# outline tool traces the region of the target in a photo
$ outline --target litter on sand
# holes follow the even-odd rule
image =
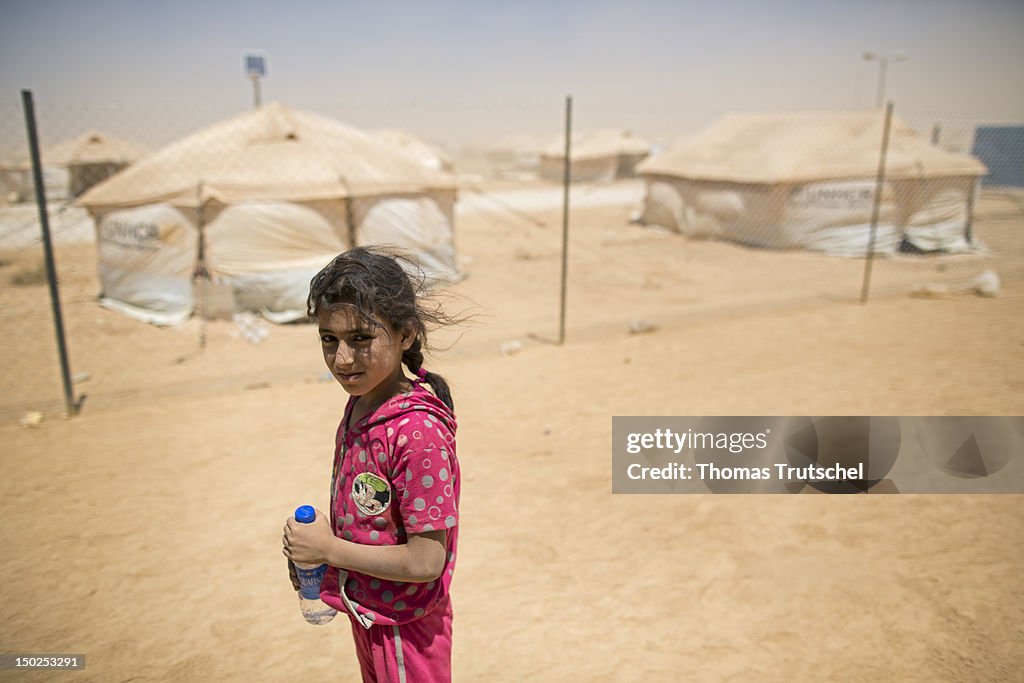
[[[640,334],[655,332],[660,327],[653,321],[637,319],[639,320],[632,320],[629,324],[628,328],[630,334]]]
[[[967,294],[973,294],[984,297],[998,297],[1000,290],[1000,280],[998,274],[992,270],[986,270],[977,276],[965,281],[946,283],[926,283],[914,285],[910,293],[911,297],[924,298],[951,298],[958,295]]]
[[[523,346],[521,341],[513,339],[501,343],[499,350],[500,355],[505,356],[509,356],[517,354],[518,352],[522,350]]]
[[[43,413],[36,411],[31,411],[22,416],[18,422],[21,427],[28,428],[38,428],[43,421]]]
[[[232,315],[237,329],[235,335],[240,336],[255,345],[260,344],[269,334],[268,324],[259,316],[250,312],[243,312]]]

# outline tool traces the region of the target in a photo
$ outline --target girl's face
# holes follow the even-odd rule
[[[403,354],[413,343],[413,335],[395,330],[375,317],[376,326],[369,325],[351,305],[331,309],[321,308],[317,313],[320,340],[325,362],[334,377],[350,395],[363,397],[372,405],[381,403],[400,391],[404,376],[401,360]]]

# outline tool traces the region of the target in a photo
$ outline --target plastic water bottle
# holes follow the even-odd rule
[[[298,593],[301,611],[307,622],[317,625],[325,624],[333,619],[336,614],[336,610],[320,600],[321,583],[328,566],[327,564],[314,565],[305,563],[293,562],[300,585]],[[312,506],[304,505],[295,510],[295,520],[300,523],[310,523],[314,521],[316,516],[315,510]]]

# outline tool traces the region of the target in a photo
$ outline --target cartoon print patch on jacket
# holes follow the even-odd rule
[[[390,486],[387,481],[371,472],[362,472],[354,479],[351,491],[351,498],[356,504],[359,510],[368,515],[378,515],[387,509],[391,501],[391,495]]]

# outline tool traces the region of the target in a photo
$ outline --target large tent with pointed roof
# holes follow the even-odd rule
[[[641,221],[697,237],[719,237],[754,246],[773,248],[801,248],[842,255],[861,256],[867,252],[885,117],[882,112],[816,112],[810,113],[728,114],[703,132],[640,164],[636,170],[646,181],[646,195]],[[891,127],[875,241],[875,252],[892,253],[902,246],[925,251],[953,251],[969,249],[967,238],[979,178],[987,173],[984,165],[972,156],[952,153],[937,147],[895,117]]]
[[[633,177],[636,165],[650,154],[651,143],[629,131],[613,129],[591,129],[572,134],[570,153],[571,160],[570,169],[572,180],[576,182],[609,182],[620,178]],[[564,174],[565,143],[564,136],[548,144],[540,155],[539,172],[542,178],[562,182]]]
[[[272,103],[186,136],[93,188],[78,200],[95,217],[103,304],[138,318],[164,325],[185,321],[197,304],[193,289],[193,274],[206,271],[214,284],[230,288],[234,310],[256,310],[275,322],[304,318],[309,279],[336,254],[355,245],[378,244],[396,246],[415,258],[427,279],[457,280],[453,233],[455,182],[451,175],[426,168],[395,146],[329,118]]]
[[[531,134],[525,133],[500,139],[484,145],[473,145],[463,149],[460,159],[460,169],[476,166],[488,177],[516,180],[531,180],[536,179],[539,167],[540,155],[555,140],[552,135]]]
[[[136,143],[120,139],[93,129],[77,137],[54,145],[43,151],[43,159],[46,165],[65,167],[69,174],[69,196],[75,197],[136,161],[144,157],[148,152],[147,148]]]
[[[95,130],[90,130],[78,136],[47,146],[41,153],[44,177],[48,199],[63,199],[77,197],[94,185],[113,175],[148,153],[148,149],[142,145]],[[32,193],[31,161],[27,150],[20,153],[1,166],[8,179],[4,187],[5,192],[12,193],[14,201],[27,201]]]

